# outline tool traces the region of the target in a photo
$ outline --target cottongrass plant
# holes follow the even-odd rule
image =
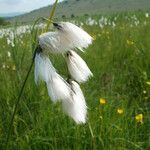
[[[58,23],[53,23],[54,27],[56,27],[58,31],[52,32],[48,32],[43,34],[39,36],[39,48],[37,52],[36,51],[35,62],[35,82],[37,83],[41,80],[45,82],[47,86],[49,96],[53,102],[57,102],[58,101],[62,102],[63,107],[65,112],[78,124],[83,123],[87,122],[86,121],[87,108],[84,96],[81,89],[80,88],[79,84],[77,82],[81,83],[87,81],[92,74],[92,73],[85,62],[84,61],[75,51],[71,50],[72,49],[81,49],[81,50],[88,47],[92,42],[92,37],[82,29],[71,23],[67,22],[62,22]],[[67,83],[67,81],[66,81],[59,75],[49,59],[48,56],[49,53],[54,54],[62,54],[66,56],[66,60],[69,72],[72,78],[71,80],[76,80],[71,82],[69,78]]]
[[[64,110],[67,115],[71,117],[78,124],[85,123],[86,121],[87,108],[84,96],[78,82],[85,81],[89,78],[92,74],[84,61],[74,52],[72,50],[80,49],[82,51],[89,46],[92,42],[92,37],[82,29],[71,23],[67,22],[53,23],[54,27],[58,30],[54,32],[47,32],[51,21],[55,11],[58,0],[56,0],[49,18],[49,20],[45,30],[46,32],[40,35],[38,41],[38,45],[34,52],[34,55],[30,66],[25,79],[22,86],[16,102],[10,123],[6,139],[6,145],[5,149],[7,149],[8,144],[15,115],[18,106],[27,81],[31,71],[34,63],[35,63],[35,82],[37,85],[40,80],[45,82],[47,86],[49,96],[53,102],[61,101]],[[69,57],[67,62],[70,73],[77,82],[74,81],[72,79],[68,79],[68,82],[63,79],[56,71],[48,57],[49,53],[53,53],[67,55],[73,52],[75,61],[72,63],[68,64],[71,60]],[[79,77],[77,73],[79,70],[82,75],[84,80]],[[34,27],[36,23],[41,19],[39,18],[32,27]],[[76,76],[73,76],[74,71],[76,74]]]
[[[15,105],[12,115],[9,126],[7,133],[5,145],[5,150],[7,150],[9,142],[10,136],[12,129],[13,124],[15,116],[15,115],[17,111],[18,106],[21,99],[21,97],[25,88],[25,86],[26,84],[31,71],[34,64],[34,62],[36,55],[40,48],[38,47],[40,46],[36,47],[36,45],[37,45],[35,41],[34,41],[32,47],[33,49],[31,50],[35,51],[33,53],[33,57],[31,63],[31,64],[27,73],[24,81],[21,88],[15,104]],[[45,31],[48,31],[48,29],[50,25],[52,19],[54,15],[58,1],[59,0],[56,0],[54,4],[51,12],[50,15],[47,25],[45,29]],[[43,19],[46,20],[43,18],[39,18],[34,22],[31,32],[32,37],[33,35],[33,31],[37,23],[42,19],[43,21]],[[37,39],[33,39],[35,40]]]

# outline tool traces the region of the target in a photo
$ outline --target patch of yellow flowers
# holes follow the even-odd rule
[[[137,114],[135,117],[136,122],[139,123],[143,124],[143,114]]]
[[[14,64],[12,67],[13,72],[14,71],[16,70],[16,66]]]
[[[134,45],[134,42],[130,40],[125,41],[127,42],[127,45]]]
[[[124,110],[120,108],[118,108],[117,111],[117,113],[121,115],[122,114],[124,113]]]
[[[139,123],[143,124],[143,118],[144,118],[143,114],[137,114],[135,117],[136,122]],[[100,105],[105,105],[107,102],[107,100],[103,98],[101,98],[99,99]],[[120,108],[118,108],[117,111],[118,114],[120,115],[124,113],[124,109]],[[143,93],[145,93],[144,90]]]
[[[101,100],[99,100],[101,105],[105,105],[106,103],[106,99],[102,98],[99,99]]]
[[[150,85],[150,81],[147,81],[146,84],[149,85]]]

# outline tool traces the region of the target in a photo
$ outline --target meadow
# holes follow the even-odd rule
[[[12,131],[10,137],[8,148],[10,150],[85,150],[89,149],[96,150],[146,150],[150,149],[150,12],[138,12],[123,13],[101,16],[101,15],[78,17],[70,20],[83,28],[94,37],[94,42],[84,53],[78,52],[88,64],[94,75],[90,80],[81,86],[87,101],[88,111],[88,116],[87,123],[83,125],[76,125],[73,120],[63,113],[60,103],[53,104],[48,95],[44,82],[37,87],[34,81],[34,68],[29,77],[15,116]],[[0,114],[0,150],[4,149],[7,134],[11,118],[17,98],[31,62],[35,45],[35,39],[45,25],[43,23],[36,26],[35,30],[31,32],[33,25],[19,26],[15,26],[3,29],[0,29]],[[63,77],[67,76],[67,71],[65,62],[61,55],[52,55],[50,58],[59,72]]]

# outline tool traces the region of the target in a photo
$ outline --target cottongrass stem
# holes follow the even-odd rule
[[[14,110],[12,116],[9,126],[7,134],[5,146],[5,150],[7,150],[7,149],[9,142],[10,136],[12,129],[14,118],[17,111],[18,106],[21,99],[22,94],[24,90],[26,84],[31,71],[33,66],[36,53],[39,49],[39,47],[37,47],[34,51],[33,58],[30,66],[24,81],[19,94],[16,102]],[[46,27],[46,31],[47,31],[50,25],[52,19],[55,13],[56,8],[58,1],[59,0],[56,0],[54,5],[52,9],[52,12],[50,14],[49,20]],[[35,25],[41,18],[39,18],[35,23],[33,27],[33,30]]]
[[[16,102],[15,105],[15,106],[11,119],[8,130],[6,140],[5,146],[5,150],[7,150],[7,147],[9,143],[10,136],[12,129],[14,118],[17,111],[18,106],[21,99],[22,94],[24,90],[26,84],[31,71],[34,63],[35,55],[39,48],[40,47],[37,47],[34,52],[32,61],[26,76],[20,91]]]

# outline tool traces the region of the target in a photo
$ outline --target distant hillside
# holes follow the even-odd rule
[[[18,16],[26,13],[24,12],[25,13],[21,12],[16,12],[14,13],[0,13],[0,17],[8,18],[11,17]]]
[[[141,10],[145,10],[150,9],[150,0],[64,0],[64,1],[58,4],[57,8],[56,15],[58,18],[62,17],[79,16],[87,14],[95,14],[108,13],[122,11],[128,11]],[[52,6],[46,6],[48,7],[41,8],[37,10],[35,10],[29,13],[16,17],[11,20],[15,21],[24,22],[34,21],[36,18],[41,17],[47,17],[49,14],[51,7]]]

